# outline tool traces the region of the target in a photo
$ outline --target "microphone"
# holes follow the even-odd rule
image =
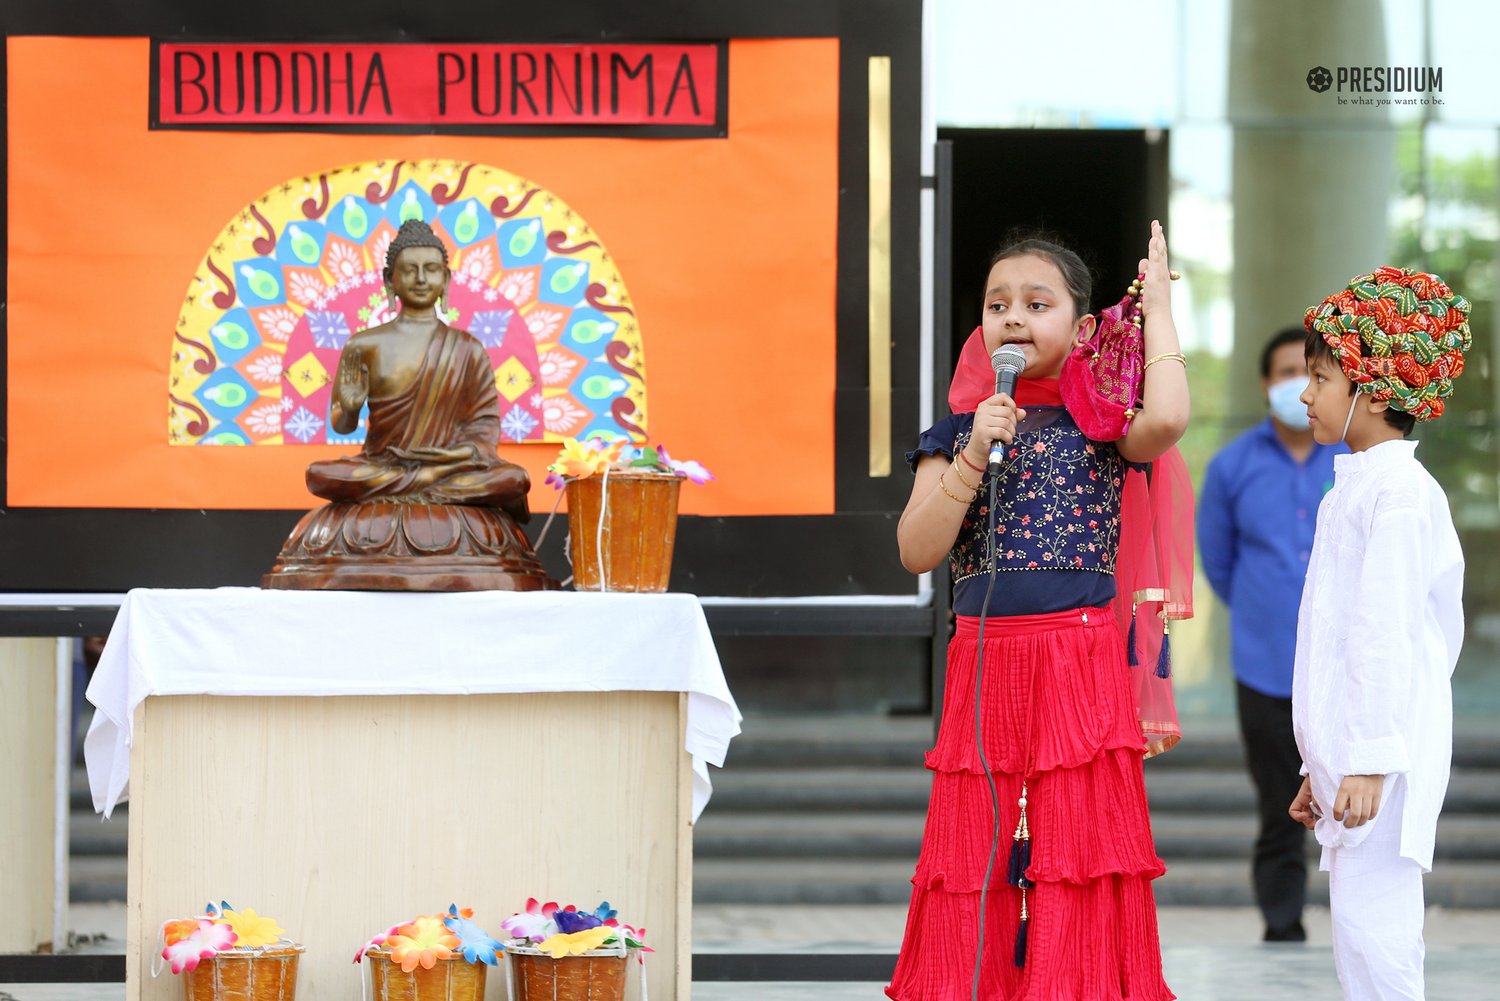
[[[1017,379],[1024,369],[1027,362],[1023,351],[1017,344],[1004,344],[991,354],[992,367],[996,374],[996,392],[1014,396]],[[992,478],[998,476],[1004,461],[1004,443],[998,439],[991,443],[987,471]]]

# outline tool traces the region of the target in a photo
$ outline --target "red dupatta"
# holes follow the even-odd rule
[[[1172,690],[1167,621],[1192,617],[1193,511],[1192,485],[1180,453],[1175,446],[1142,471],[1127,465],[1122,490],[1120,539],[1115,572],[1117,594],[1111,606],[1127,646],[1147,757],[1167,751],[1182,737]],[[968,413],[994,394],[995,378],[980,328],[976,328],[962,348],[947,398],[953,413]],[[1059,379],[1020,379],[1014,396],[1019,406],[1067,406],[1071,417],[1089,437],[1094,413],[1078,411],[1078,392],[1062,393]],[[1094,440],[1115,440],[1123,435],[1123,427],[1118,434]]]

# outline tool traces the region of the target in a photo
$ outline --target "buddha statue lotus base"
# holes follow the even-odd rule
[[[274,589],[423,591],[436,592],[484,590],[530,591],[559,589],[559,583],[546,574],[524,534],[509,515],[499,509],[483,506],[365,501],[332,503],[305,514],[290,534],[270,572],[262,577],[262,586]]]

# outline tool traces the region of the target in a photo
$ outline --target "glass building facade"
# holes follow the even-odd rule
[[[1182,447],[1197,482],[1216,449],[1266,415],[1257,365],[1261,348],[1274,331],[1299,323],[1304,309],[1357,275],[1385,263],[1437,272],[1472,301],[1473,348],[1444,418],[1416,430],[1420,457],[1447,491],[1466,555],[1466,640],[1455,679],[1455,710],[1468,716],[1500,713],[1500,381],[1496,320],[1500,213],[1500,64],[1490,49],[1500,33],[1500,6],[1473,0],[1150,0],[1123,6],[1101,0],[1002,6],[983,0],[936,0],[931,74],[935,123],[942,127],[1159,130],[1169,138],[1169,245],[1182,279],[1174,288],[1174,310],[1190,365],[1195,419]],[[1234,697],[1227,652],[1227,613],[1198,574],[1196,619],[1173,632],[1180,705],[1186,713],[1228,713]]]

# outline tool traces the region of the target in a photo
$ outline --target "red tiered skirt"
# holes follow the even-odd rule
[[[1168,1001],[1175,997],[1163,981],[1152,880],[1166,871],[1153,846],[1143,776],[1142,737],[1122,637],[1106,609],[1087,609],[1031,616],[986,620],[982,700],[984,745],[1000,801],[1000,843],[987,899],[980,1001]],[[901,954],[886,995],[897,1001],[970,1001],[978,927],[979,901],[994,825],[989,792],[975,744],[974,701],[978,619],[963,617],[949,649],[944,707],[937,742],[925,761],[935,776]],[[1028,939],[1024,967],[1014,965],[1022,892],[1006,882],[1006,865],[1018,819],[1023,777],[1027,787],[1027,816],[1031,839]]]

